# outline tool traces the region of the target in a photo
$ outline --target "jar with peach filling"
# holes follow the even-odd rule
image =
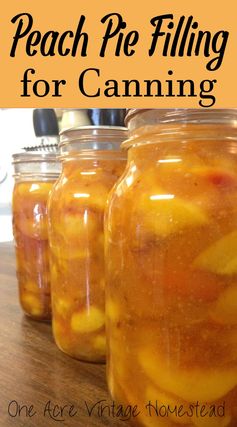
[[[49,253],[48,236],[47,213],[47,203],[49,194],[59,174],[60,166],[55,153],[26,152],[13,155],[13,161],[15,176],[15,184],[13,192],[13,229],[15,241],[15,247],[20,304],[25,313],[29,316],[37,320],[51,320],[50,278],[49,267]]]
[[[49,216],[50,246],[52,258],[51,271],[53,323],[53,332],[56,343],[60,349],[69,355],[77,359],[95,362],[101,362],[105,360],[105,353],[106,341],[105,337],[104,288],[105,284],[104,273],[104,239],[103,224],[104,210],[108,194],[111,189],[124,170],[126,162],[125,154],[120,151],[120,145],[126,137],[126,128],[100,126],[102,127],[89,126],[70,129],[62,132],[60,145],[62,165],[62,173],[51,194],[49,202]]]
[[[237,110],[178,110],[133,110],[128,113],[127,120],[131,138],[122,145],[128,150],[128,165],[122,179],[116,185],[110,195],[106,212],[105,241],[107,289],[106,294],[106,315],[109,351],[107,372],[109,388],[113,399],[125,405],[138,405],[141,414],[133,420],[136,426],[155,426],[177,427],[181,425],[192,427],[235,427],[237,423]]]

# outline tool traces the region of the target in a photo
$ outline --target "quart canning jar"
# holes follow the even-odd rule
[[[106,215],[105,240],[107,273],[106,310],[109,355],[108,360],[108,385],[113,398],[124,405],[137,405],[140,413],[133,421],[135,426],[176,427],[183,425],[190,427],[237,427],[237,110],[190,110],[186,109],[154,110],[131,110],[126,117],[131,137],[122,145],[128,150],[128,165],[125,173],[115,186],[110,196]]]
[[[17,266],[17,275],[19,286],[19,295],[22,308],[26,314],[35,319],[40,320],[51,320],[50,284],[49,261],[48,228],[47,223],[47,203],[48,197],[54,183],[59,175],[60,165],[56,158],[56,153],[24,152],[13,155],[13,159],[15,183],[13,194],[13,230],[15,241],[15,247]]]
[[[60,145],[62,165],[62,173],[54,188],[49,201],[50,243],[52,258],[51,280],[52,287],[53,331],[56,343],[60,349],[69,355],[78,359],[96,362],[105,361],[105,319],[104,306],[105,302],[104,289],[104,241],[103,224],[104,210],[108,194],[114,184],[125,168],[125,154],[120,151],[120,144],[127,138],[126,129],[121,127],[99,126],[73,128],[62,132]]]

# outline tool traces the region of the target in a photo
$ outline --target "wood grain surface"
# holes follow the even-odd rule
[[[105,400],[104,404],[112,405],[112,402],[107,391],[104,366],[78,362],[60,352],[54,343],[50,324],[42,323],[30,320],[22,313],[18,301],[17,283],[15,275],[15,261],[13,243],[1,243],[0,248],[0,317],[1,321],[0,334],[0,427],[47,427],[56,426],[81,427],[110,426],[114,427],[127,426],[128,422],[120,421],[116,417],[107,415],[99,416],[97,411],[98,405],[94,405],[101,400]],[[64,409],[62,417],[57,417],[58,421],[52,420],[53,411],[56,416],[60,409],[56,405],[62,406],[69,405]],[[87,410],[95,406],[90,417]],[[75,405],[70,412],[69,406]]]

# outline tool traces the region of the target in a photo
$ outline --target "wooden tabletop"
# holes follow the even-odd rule
[[[98,413],[99,401],[104,405],[113,405],[107,391],[104,366],[78,362],[62,353],[54,344],[50,324],[33,321],[22,314],[18,301],[17,284],[15,274],[15,261],[13,243],[0,243],[0,318],[1,323],[0,332],[0,427],[49,427],[53,426],[82,427],[107,426],[116,427],[127,426],[127,422],[121,421],[112,415],[100,417]],[[60,407],[64,407],[62,418],[60,414]]]

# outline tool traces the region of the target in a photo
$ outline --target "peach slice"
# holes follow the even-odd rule
[[[171,426],[170,421],[165,418],[163,418],[155,416],[151,416],[151,417],[144,414],[142,414],[138,416],[138,418],[139,426],[150,427],[176,427],[177,425],[177,424],[174,426],[173,422]],[[186,423],[185,427],[192,427],[191,424],[187,425]]]
[[[38,297],[37,296],[30,293],[25,293],[20,297],[23,308],[24,309],[25,309],[27,313],[31,314],[32,316],[39,317],[43,315],[43,307]]]
[[[224,189],[229,188],[236,188],[237,184],[237,179],[236,174],[230,171],[216,167],[201,167],[199,168],[194,168],[193,167],[192,172],[199,176],[201,176],[205,178],[209,184],[212,184],[216,186],[221,187]]]
[[[211,312],[211,318],[218,323],[226,325],[237,325],[237,285],[232,285],[227,288],[222,292],[220,296],[216,302],[212,311]]]
[[[167,392],[175,395],[186,401],[196,402],[197,401],[210,402],[221,399],[237,385],[237,367],[223,367],[218,368],[214,367],[207,370],[201,368],[185,369],[174,366],[166,360],[163,360],[161,356],[155,354],[149,349],[144,349],[138,355],[140,363],[145,372],[153,383],[154,383],[160,388]]]
[[[18,227],[21,232],[24,235],[28,237],[37,239],[42,240],[48,240],[48,227],[45,207],[41,205],[37,204],[32,209],[32,212],[24,210],[23,208],[21,213],[14,213],[14,220]]]
[[[57,314],[60,316],[64,317],[63,318],[67,317],[68,313],[68,311],[69,313],[72,306],[72,303],[68,300],[64,298],[56,298],[56,296],[54,296],[53,301],[53,305]]]
[[[151,385],[147,387],[145,394],[146,401],[148,404],[150,401],[152,405],[155,405],[156,400],[161,413],[167,412],[167,418],[178,424],[186,425],[190,421],[190,417],[186,415],[182,416],[178,416],[175,412],[175,408],[179,409],[182,405],[183,408],[182,413],[186,411],[190,412],[188,407],[188,403],[159,389]],[[161,409],[161,406],[165,407]],[[170,408],[170,413],[169,411]],[[152,414],[152,409],[151,412]]]
[[[231,417],[228,415],[221,417],[216,416],[210,417],[208,413],[205,417],[197,417],[195,410],[192,409],[192,403],[183,401],[179,398],[152,386],[149,386],[146,390],[146,400],[147,402],[151,401],[152,405],[154,405],[156,400],[160,409],[163,405],[168,413],[167,419],[169,419],[174,422],[178,424],[187,426],[187,424],[191,422],[197,427],[227,427],[231,421]],[[206,413],[210,408],[204,403],[199,402],[200,407],[204,404],[206,407]],[[170,409],[170,412],[167,411]]]
[[[51,250],[57,258],[70,259],[79,259],[84,260],[88,258],[94,248],[98,249],[99,246],[103,252],[103,230],[100,217],[90,210],[85,209],[84,211],[76,210],[75,209],[71,211],[68,209],[59,214],[59,218],[55,218],[54,225],[55,233],[51,233],[50,244]]]
[[[134,202],[134,214],[140,218],[139,221],[148,232],[154,234],[159,237],[166,237],[185,228],[202,226],[208,223],[208,218],[206,213],[199,206],[174,195],[175,194],[169,194],[163,190],[157,188],[152,191],[150,196],[142,195]]]
[[[20,183],[15,187],[13,199],[13,205],[14,221],[22,233],[27,236],[38,239],[46,240],[48,235],[48,227],[46,213],[47,215],[47,209],[46,205],[53,183],[51,182],[45,183],[41,182],[37,183]]]
[[[73,332],[82,334],[85,333],[90,333],[96,331],[100,329],[104,326],[105,320],[105,316],[103,312],[99,309],[96,307],[91,306],[88,310],[81,310],[80,312],[76,312],[72,315],[71,322],[71,327],[73,331]]]
[[[120,318],[122,313],[121,314],[120,306],[110,298],[108,298],[106,302],[106,315],[110,321],[114,323],[118,322]]]
[[[195,419],[193,420],[195,427],[228,427],[230,424],[231,420],[231,416],[230,415],[226,415],[222,417],[209,417],[209,416],[201,418]]]
[[[93,346],[99,353],[104,354],[106,351],[106,339],[105,335],[99,334],[101,335],[96,336],[93,340]]]
[[[237,231],[233,231],[212,244],[199,255],[194,261],[194,266],[217,274],[224,275],[232,275],[237,273]]]

